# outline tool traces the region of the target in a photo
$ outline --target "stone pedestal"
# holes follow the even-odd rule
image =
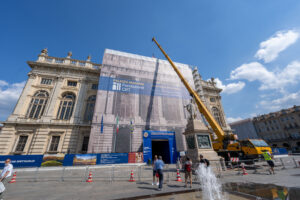
[[[187,144],[187,156],[191,158],[191,160],[195,163],[199,162],[200,158],[199,157],[201,153],[206,159],[207,159],[211,161],[218,161],[221,159],[220,158],[215,151],[214,151],[210,134],[211,133],[210,131],[205,125],[202,121],[193,119],[194,120],[189,120],[185,131],[183,134],[185,135]]]

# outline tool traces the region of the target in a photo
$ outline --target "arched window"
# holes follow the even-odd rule
[[[215,119],[219,124],[220,126],[224,126],[221,118],[220,111],[219,112],[218,108],[214,107],[212,109],[213,115]]]
[[[89,97],[87,101],[85,113],[84,118],[85,121],[92,121],[93,114],[95,105],[96,97],[96,95],[93,95]]]
[[[65,93],[62,97],[62,99],[60,103],[59,108],[57,115],[57,119],[65,120],[69,120],[70,119],[72,115],[75,102],[75,95],[72,93]]]
[[[43,90],[36,92],[32,98],[27,112],[27,116],[28,118],[37,119],[41,117],[43,115],[45,107],[47,103],[48,99],[49,96],[47,92]]]

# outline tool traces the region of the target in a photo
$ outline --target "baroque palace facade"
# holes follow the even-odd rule
[[[103,64],[92,63],[89,56],[86,61],[73,59],[71,51],[66,58],[60,58],[48,56],[48,50],[43,49],[36,62],[27,62],[31,69],[28,75],[28,79],[13,112],[3,124],[3,128],[0,134],[0,155],[14,154],[18,155],[70,153],[88,153],[142,151],[142,130],[150,130],[175,131],[176,136],[177,150],[186,150],[185,139],[182,135],[187,120],[187,113],[184,107],[189,103],[188,98],[180,99],[179,94],[185,96],[179,80],[167,62],[153,58],[106,49],[103,58]],[[216,87],[215,80],[203,81],[196,68],[192,71],[187,65],[177,63],[182,70],[186,70],[189,81],[223,129],[227,133],[231,132],[222,107],[220,94],[222,90]],[[140,89],[131,93],[119,93],[115,91],[124,87],[113,82],[111,90],[107,88],[112,80],[121,82],[128,79],[134,85],[144,84],[145,88],[154,83],[162,88],[157,88],[153,99],[146,93],[154,90],[144,90],[142,94]],[[120,130],[118,138],[113,135],[116,128],[116,115],[120,125]],[[162,90],[167,86],[174,90],[181,92],[177,94]],[[153,79],[156,67],[158,69],[157,78]],[[128,125],[133,122],[133,131]],[[102,123],[104,133],[100,133]],[[131,87],[128,83],[125,87]]]
[[[0,154],[36,154],[59,153],[85,153],[87,149],[93,112],[97,90],[100,70],[101,65],[90,62],[90,57],[85,61],[76,60],[71,58],[72,54],[70,51],[66,58],[57,58],[48,56],[47,49],[43,49],[36,62],[27,62],[31,69],[29,73],[27,82],[12,113],[5,122],[0,137]]]

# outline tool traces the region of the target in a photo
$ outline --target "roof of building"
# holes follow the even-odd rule
[[[281,116],[296,112],[298,111],[299,113],[300,109],[300,106],[298,106],[294,105],[294,106],[289,108],[280,110],[280,111],[268,113],[268,114],[259,115],[259,116],[253,118],[253,121],[267,120],[270,119]]]

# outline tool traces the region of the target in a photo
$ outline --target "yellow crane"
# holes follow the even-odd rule
[[[166,53],[159,44],[154,37],[152,39],[156,44],[161,51],[169,62],[181,80],[185,86],[192,97],[194,98],[199,110],[205,117],[211,127],[216,134],[217,134],[218,138],[217,140],[221,142],[224,140],[225,134],[220,126],[216,121],[204,104],[201,100],[197,93],[194,91],[185,79],[179,70],[175,65],[168,55]]]
[[[217,139],[215,139],[213,144],[214,150],[220,153],[222,151],[223,153],[228,152],[242,152],[243,155],[252,155],[248,158],[254,158],[261,157],[262,151],[269,151],[271,154],[271,149],[264,141],[259,139],[257,140],[251,140],[249,139],[245,141],[237,142],[235,140],[235,135],[233,134],[226,135],[223,130],[217,122],[201,100],[196,91],[190,86],[181,73],[167,54],[159,44],[153,36],[152,40],[158,47],[164,55],[171,65],[190,94],[194,99],[200,112],[202,113],[214,132],[217,136]],[[232,143],[229,141],[233,141]]]

